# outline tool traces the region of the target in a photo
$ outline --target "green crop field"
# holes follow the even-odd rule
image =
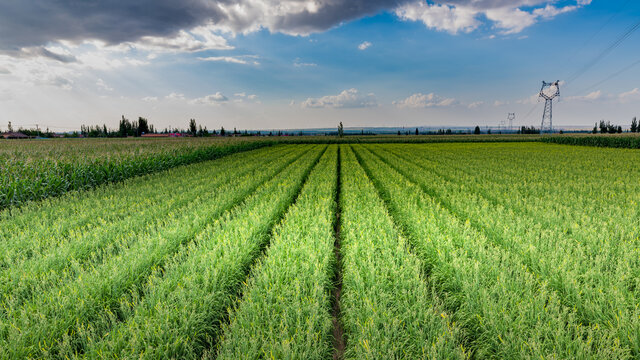
[[[1,144],[0,223],[0,359],[46,358],[59,359],[465,359],[639,359],[640,351],[640,151],[531,142],[276,144],[269,140],[226,141],[222,140],[142,141],[108,140],[101,142],[62,142],[34,147]]]

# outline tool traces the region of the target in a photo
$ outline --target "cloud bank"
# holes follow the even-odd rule
[[[70,56],[46,52],[43,47],[50,43],[63,42],[77,44],[87,41],[98,41],[107,45],[127,44],[133,47],[150,50],[200,51],[210,49],[231,49],[221,34],[253,32],[262,29],[294,35],[301,35],[324,31],[345,22],[384,11],[395,12],[400,19],[423,22],[427,27],[452,33],[471,32],[488,19],[500,32],[507,34],[516,33],[542,19],[547,19],[588,5],[592,0],[577,0],[573,4],[560,7],[555,6],[553,0],[391,0],[183,0],[138,0],[85,1],[69,0],[23,0],[0,2],[0,51],[18,56],[43,56],[66,62],[75,60]]]
[[[433,93],[425,94],[420,93],[416,93],[402,100],[394,101],[392,104],[399,108],[417,108],[440,107],[446,107],[459,104],[457,100],[452,98],[445,98],[440,96]]]
[[[352,88],[344,91],[337,95],[329,95],[318,98],[308,98],[300,105],[304,108],[359,108],[376,107],[378,104],[374,94],[363,95],[356,89]]]

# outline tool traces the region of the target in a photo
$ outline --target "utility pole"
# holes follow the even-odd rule
[[[513,130],[513,121],[514,121],[516,116],[515,113],[509,113],[507,118],[509,125],[509,130]]]
[[[545,105],[541,125],[540,132],[541,134],[545,132],[545,124],[548,124],[547,132],[551,133],[553,132],[552,117],[552,105],[554,97],[560,96],[559,85],[559,80],[555,82],[548,82],[542,81],[542,86],[540,91],[539,96],[545,99]]]

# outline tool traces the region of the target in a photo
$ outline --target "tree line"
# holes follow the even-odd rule
[[[122,116],[117,129],[111,129],[107,128],[106,124],[101,125],[82,125],[80,132],[74,132],[75,136],[92,137],[139,137],[146,134],[178,134],[196,137],[223,136],[251,136],[256,134],[246,131],[242,133],[235,128],[232,132],[225,130],[223,126],[218,130],[208,130],[206,126],[198,125],[195,119],[190,119],[186,129],[176,128],[165,128],[161,130],[156,129],[146,118],[140,117],[136,120],[132,121]],[[257,135],[261,135],[258,131]]]

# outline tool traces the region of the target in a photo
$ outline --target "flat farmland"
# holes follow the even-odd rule
[[[638,150],[571,146],[535,142],[394,144],[285,144],[251,145],[247,142],[191,165],[147,167],[117,183],[101,181],[82,191],[61,190],[55,198],[30,202],[0,211],[0,358],[211,359],[467,359],[640,359],[640,154]]]

